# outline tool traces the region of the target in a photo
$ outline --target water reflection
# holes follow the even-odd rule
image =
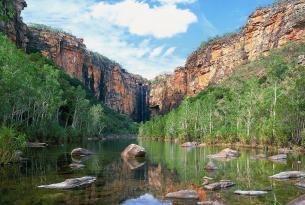
[[[297,181],[279,181],[271,180],[267,177],[281,171],[296,170],[304,170],[304,156],[289,155],[286,163],[275,163],[267,159],[259,159],[252,158],[260,152],[256,150],[242,150],[240,157],[229,161],[219,161],[206,158],[208,155],[218,153],[222,148],[208,147],[185,149],[176,144],[145,141],[138,142],[147,149],[147,157],[145,161],[137,161],[121,159],[120,152],[127,146],[136,141],[105,141],[79,145],[73,145],[53,147],[38,151],[34,149],[27,151],[26,156],[30,160],[21,165],[0,168],[0,205],[59,205],[91,205],[142,204],[167,204],[162,201],[165,194],[183,189],[192,189],[200,192],[200,200],[218,201],[228,205],[238,205],[251,204],[256,205],[285,204],[289,201],[305,193],[304,189],[299,189],[293,184]],[[38,185],[56,183],[63,181],[68,178],[74,178],[84,176],[96,176],[98,181],[88,188],[67,191],[55,190],[43,190],[36,188]],[[235,182],[236,186],[229,189],[214,192],[210,191],[206,192],[200,188],[204,176],[211,177],[215,181],[228,179]],[[236,196],[233,192],[238,189],[245,190],[261,190],[272,186],[272,192],[266,196],[254,197]],[[72,159],[69,153],[73,148],[82,146],[96,153],[87,159]],[[203,168],[211,160],[220,169],[209,173]],[[81,169],[73,169],[69,165],[76,162],[86,165]]]
[[[132,199],[128,200],[127,201],[122,204],[124,205],[169,205],[173,204],[171,202],[167,202],[161,201],[157,199],[155,199],[152,195],[148,194],[144,194],[146,195],[140,196],[140,197],[136,199]]]

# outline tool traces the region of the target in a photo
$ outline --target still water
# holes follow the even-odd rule
[[[207,155],[219,152],[222,148],[212,147],[185,149],[176,144],[147,141],[122,140],[118,141],[90,142],[83,145],[71,145],[51,147],[43,149],[31,149],[26,151],[26,156],[29,160],[25,163],[6,167],[0,167],[0,205],[105,205],[119,204],[130,205],[170,205],[171,202],[162,201],[164,194],[182,189],[198,189],[204,176],[212,177],[216,181],[224,179],[233,180],[237,185],[226,190],[201,192],[201,200],[217,200],[227,205],[243,205],[247,204],[266,205],[278,205],[285,204],[291,200],[305,193],[305,191],[295,186],[296,180],[280,181],[271,180],[267,177],[281,171],[296,170],[305,170],[305,157],[298,155],[290,155],[286,163],[275,163],[268,160],[256,160],[251,157],[262,152],[258,150],[241,150],[241,157],[230,161],[214,161],[221,170],[210,172],[205,171],[204,166],[208,162]],[[49,190],[38,188],[37,185],[57,183],[69,178],[81,177],[83,176],[97,176],[97,181],[91,186],[86,188],[74,190]],[[146,148],[147,156],[143,166],[134,170],[130,170],[135,163],[125,163],[120,156],[120,152],[131,143],[137,143]],[[70,152],[75,147],[87,148],[97,154],[83,160],[84,168],[76,170],[71,169],[68,165],[78,159],[71,159]],[[255,197],[249,197],[234,195],[233,191],[238,189],[247,190],[259,190],[268,187],[272,187],[272,191],[265,196]]]

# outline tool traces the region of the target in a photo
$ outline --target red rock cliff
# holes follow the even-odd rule
[[[201,48],[191,54],[188,58],[184,67],[179,67],[172,75],[164,76],[159,76],[151,86],[150,99],[149,103],[152,115],[159,114],[163,114],[178,106],[185,96],[191,96],[195,95],[206,88],[210,84],[220,82],[240,65],[247,62],[255,59],[261,55],[268,55],[270,50],[281,47],[291,41],[300,41],[304,42],[305,38],[305,0],[285,0],[280,3],[272,7],[259,9],[250,16],[246,24],[239,33],[211,41]]]
[[[139,76],[131,74],[126,71],[118,64],[99,54],[87,50],[82,39],[76,37],[61,31],[50,31],[49,29],[41,28],[29,28],[29,42],[27,48],[29,52],[37,51],[41,52],[46,57],[53,60],[53,62],[64,70],[72,77],[74,77],[80,80],[90,89],[95,93],[96,97],[102,101],[108,106],[114,110],[129,115],[134,119],[139,121],[144,120],[148,117],[147,108],[147,96],[148,88],[146,84],[146,80]]]

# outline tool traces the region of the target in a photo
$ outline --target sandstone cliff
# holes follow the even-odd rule
[[[44,28],[35,28],[29,27],[29,40],[27,50],[31,52],[38,51],[42,53],[46,57],[53,60],[56,65],[62,68],[72,77],[74,77],[80,80],[95,94],[97,98],[104,102],[109,107],[118,112],[127,114],[136,120],[140,121],[148,119],[147,100],[148,87],[146,84],[146,80],[140,76],[128,73],[118,64],[99,54],[87,50],[83,40],[72,35],[61,31],[56,31]]]
[[[211,84],[220,82],[240,65],[247,62],[255,59],[261,55],[267,55],[272,49],[281,47],[291,41],[305,41],[305,0],[285,0],[280,3],[272,7],[259,9],[250,16],[245,26],[238,33],[212,40],[191,54],[188,58],[184,67],[180,67],[175,70],[174,74],[167,76],[159,76],[151,86],[150,99],[150,109],[152,114],[163,114],[178,106],[185,96],[194,96]]]
[[[101,55],[87,50],[83,40],[65,32],[54,30],[46,27],[34,28],[30,28],[24,24],[20,15],[22,10],[27,6],[25,0],[2,0],[0,10],[0,31],[6,33],[11,40],[15,42],[18,47],[22,48],[28,52],[41,52],[41,54],[50,59],[72,77],[76,78],[83,82],[96,96],[99,99],[112,109],[121,113],[127,114],[135,120],[140,121],[146,120],[149,116],[148,111],[148,95],[149,89],[146,80],[140,76],[131,74],[126,71],[118,64]]]
[[[21,12],[27,5],[25,1],[23,0],[17,0],[13,1],[9,0],[2,0],[0,3],[0,32],[2,32],[6,33],[13,42],[15,42],[18,47],[21,48],[25,49],[28,41],[27,35],[28,31],[27,27],[23,22],[21,16]]]

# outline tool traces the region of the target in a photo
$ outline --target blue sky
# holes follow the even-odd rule
[[[26,23],[38,23],[60,28],[84,39],[87,46],[90,50],[96,51],[114,60],[119,63],[130,72],[138,74],[150,79],[161,73],[172,73],[177,66],[183,66],[188,55],[199,46],[201,42],[217,35],[222,35],[226,33],[235,31],[246,23],[248,17],[257,7],[264,6],[271,4],[275,0],[155,0],[44,0],[27,0],[28,6],[23,12],[22,15]]]

